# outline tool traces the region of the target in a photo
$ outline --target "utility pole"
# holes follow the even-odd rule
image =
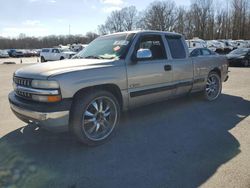
[[[71,35],[71,25],[69,23],[69,35]]]

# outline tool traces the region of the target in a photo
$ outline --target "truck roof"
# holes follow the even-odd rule
[[[134,30],[136,31],[131,31],[119,32],[106,35],[105,36],[113,35],[122,34],[131,34],[146,33],[150,33],[154,34],[155,33],[160,34],[158,33],[169,35],[177,35],[182,36],[181,34],[173,32],[162,31],[150,30]]]

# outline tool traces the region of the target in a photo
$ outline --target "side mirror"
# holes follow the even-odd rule
[[[137,51],[136,58],[140,60],[144,59],[148,59],[152,58],[152,54],[151,50],[147,49],[140,49]]]

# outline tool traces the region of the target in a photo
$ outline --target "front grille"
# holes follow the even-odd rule
[[[15,92],[17,96],[19,96],[23,98],[30,99],[32,98],[32,95],[29,93],[16,90]]]
[[[29,93],[21,91],[17,89],[18,86],[30,88],[31,86],[32,79],[31,81],[31,79],[16,77],[14,77],[13,80],[16,85],[15,90],[15,94],[20,97],[27,99],[32,99],[32,95]]]
[[[27,87],[31,87],[31,84],[32,80],[30,79],[22,78],[18,77],[14,77],[14,79],[13,79],[16,85],[17,84],[19,86]]]

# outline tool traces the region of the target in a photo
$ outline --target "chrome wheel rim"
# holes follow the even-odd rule
[[[213,100],[217,98],[219,96],[220,92],[220,80],[219,80],[220,78],[218,76],[214,75],[210,75],[207,80],[206,89],[206,94],[209,100]]]
[[[114,101],[111,98],[107,97],[100,97],[91,101],[87,107],[83,115],[82,128],[85,134],[90,140],[94,141],[98,141],[103,140],[109,136],[112,132],[117,122],[117,118],[118,114],[116,105]]]

